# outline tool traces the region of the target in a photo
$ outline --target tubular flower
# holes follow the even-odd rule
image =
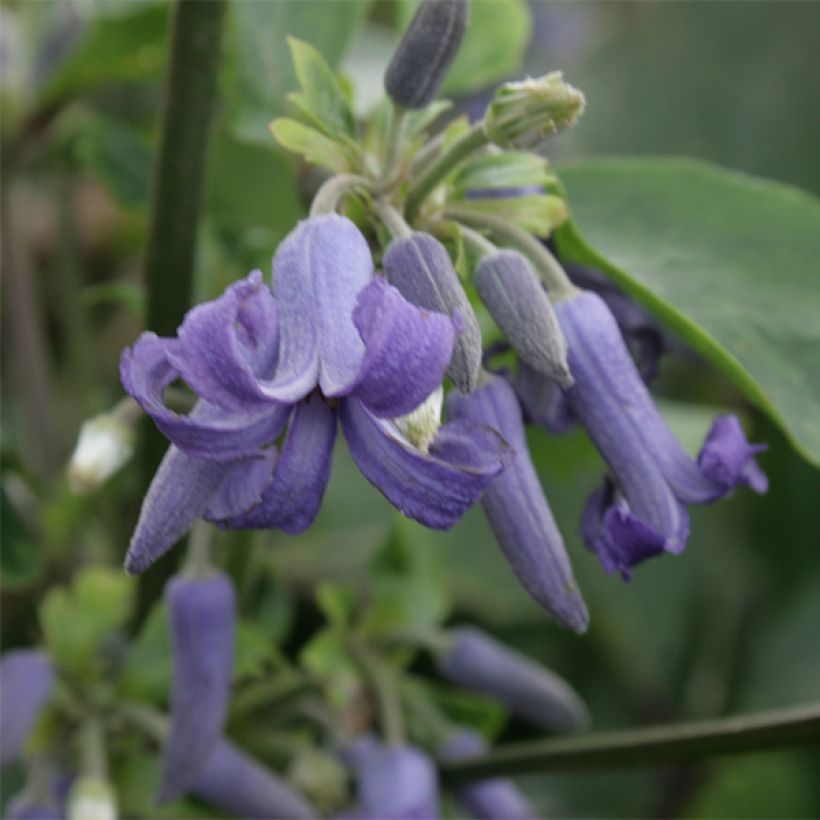
[[[447,401],[451,416],[457,419],[470,420],[496,430],[510,445],[514,452],[510,463],[501,475],[495,478],[482,498],[482,507],[504,555],[521,583],[535,600],[563,624],[577,632],[583,632],[588,624],[588,611],[576,583],[563,541],[531,461],[524,433],[522,414],[513,390],[505,380],[499,377],[491,377],[488,381],[468,396],[451,393]]]
[[[512,781],[504,778],[494,778],[467,784],[456,788],[454,792],[455,799],[470,815],[480,820],[524,820],[537,817],[535,811],[522,793]],[[462,729],[453,734],[440,749],[442,760],[457,761],[480,755],[488,751],[488,745],[480,735],[470,730]]]
[[[338,416],[353,458],[367,478],[399,509],[429,527],[451,527],[503,468],[504,442],[481,426],[461,423],[446,424],[422,447],[405,436],[396,421],[417,409],[440,386],[451,358],[456,332],[452,318],[414,306],[374,271],[366,240],[350,220],[334,214],[314,217],[301,223],[280,246],[273,264],[273,293],[257,271],[229,287],[221,297],[188,311],[175,339],[145,333],[122,355],[121,376],[125,389],[143,408],[172,443],[146,496],[126,560],[128,572],[141,572],[176,542],[199,516],[227,528],[276,528],[295,534],[312,525],[329,479]],[[175,379],[182,379],[199,398],[190,415],[179,415],[164,405],[164,392]]]
[[[168,583],[165,595],[168,607],[174,660],[174,679],[170,732],[164,748],[158,803],[168,802],[186,792],[199,775],[222,734],[230,695],[230,685],[233,663],[234,628],[236,605],[233,587],[226,575],[215,573],[209,577],[177,576]]]
[[[629,354],[613,315],[600,297],[589,291],[557,304],[556,311],[568,343],[569,363],[576,383],[565,393],[574,416],[584,425],[611,470],[613,478],[591,496],[583,513],[582,532],[587,546],[597,554],[608,574],[617,570],[628,580],[632,566],[647,558],[665,552],[680,553],[684,548],[689,530],[688,515],[684,504],[712,502],[743,483],[761,494],[767,490],[767,478],[753,459],[765,446],[748,444],[736,416],[719,417],[711,427],[697,462],[685,452],[660,415]]]
[[[565,680],[529,658],[505,646],[479,629],[463,627],[452,631],[447,647],[437,657],[437,668],[441,675],[449,681],[494,698],[508,707],[511,712],[535,725],[550,731],[572,731],[585,727],[589,719],[587,709],[579,696]]]
[[[2,701],[0,712],[0,763],[4,764],[19,756],[29,736],[42,709],[49,697],[54,683],[54,670],[44,651],[32,649],[7,651],[0,662],[0,694]]]

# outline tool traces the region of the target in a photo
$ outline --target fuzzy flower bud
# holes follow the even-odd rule
[[[118,820],[115,792],[107,781],[94,777],[80,777],[72,788],[68,802],[68,820]]]
[[[37,719],[53,688],[54,672],[45,652],[35,649],[12,650],[4,655],[0,664],[0,694],[2,701],[0,712],[0,763],[4,764],[19,755],[33,728]]]
[[[402,39],[386,71],[384,82],[387,93],[395,103],[406,108],[422,108],[432,102],[459,48],[466,29],[468,14],[467,0],[423,0]]]
[[[586,104],[584,94],[565,81],[561,72],[552,72],[542,77],[506,83],[499,88],[487,111],[486,118],[486,132],[491,141],[502,147],[520,150],[532,150],[553,135],[573,126],[583,111]]]
[[[79,437],[68,467],[68,477],[71,488],[75,493],[82,494],[91,492],[96,489],[132,458],[134,447],[134,431],[128,423],[113,413],[104,413],[87,420],[81,427]]]

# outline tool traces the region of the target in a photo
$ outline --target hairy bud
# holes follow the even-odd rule
[[[111,785],[105,780],[95,777],[79,777],[72,788],[68,800],[68,820],[117,820],[118,815],[117,810],[116,795]]]
[[[423,0],[402,39],[386,71],[384,82],[387,93],[395,103],[406,108],[421,108],[432,102],[461,44],[466,28],[468,16],[468,0]]]
[[[124,465],[133,455],[134,431],[131,425],[115,414],[106,413],[94,417],[83,423],[76,446],[68,466],[68,479],[72,490],[79,494],[91,492],[97,488]]]
[[[54,671],[44,651],[34,649],[12,650],[5,654],[0,662],[0,692],[2,696],[2,708],[0,712],[0,763],[4,764],[18,756],[30,734],[39,715],[52,690],[54,679]]]

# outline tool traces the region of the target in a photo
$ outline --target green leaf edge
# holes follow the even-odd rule
[[[572,217],[572,205],[561,180],[561,173],[566,169],[605,167],[615,162],[634,161],[662,162],[668,166],[678,165],[680,169],[697,173],[717,171],[747,185],[754,185],[765,191],[767,195],[775,195],[817,208],[820,221],[820,201],[808,193],[785,184],[707,162],[690,158],[657,156],[645,157],[613,156],[606,159],[564,164],[557,171],[559,182],[558,187],[568,206],[570,217],[554,234],[560,254],[571,261],[596,266],[651,313],[664,322],[710,362],[724,372],[745,395],[767,413],[782,431],[795,450],[814,466],[820,467],[820,454],[814,454],[792,431],[783,417],[754,378],[729,351],[685,314],[666,302],[596,251],[586,240]]]

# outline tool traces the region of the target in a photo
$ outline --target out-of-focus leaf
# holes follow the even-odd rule
[[[557,232],[558,245],[565,256],[606,270],[616,282],[725,373],[780,425],[795,447],[812,462],[820,465],[820,287],[820,202],[796,189],[688,160],[615,159],[590,162],[564,168],[560,174],[574,221]]]
[[[453,185],[456,196],[464,196],[468,191],[500,190],[511,190],[536,186],[543,187],[554,183],[556,177],[550,170],[548,160],[535,154],[520,152],[506,152],[503,153],[483,155],[469,161],[462,166],[453,179]]]
[[[567,210],[565,202],[560,197],[548,194],[529,194],[531,195],[496,198],[494,197],[466,199],[458,203],[459,210],[470,211],[479,214],[488,214],[501,217],[526,231],[542,237],[549,236],[554,229],[567,219]]]
[[[111,281],[88,286],[82,290],[82,304],[86,307],[95,307],[102,304],[112,304],[123,307],[136,319],[140,320],[144,316],[145,294],[143,288],[134,282],[126,281]]]
[[[288,95],[288,100],[296,105],[299,110],[308,117],[310,124],[314,125],[331,137],[346,136],[352,138],[356,136],[355,122],[348,102],[337,77],[318,51],[308,43],[290,36],[288,42],[292,57],[294,69],[302,91]]]
[[[301,651],[300,660],[303,667],[320,681],[330,700],[336,707],[344,708],[359,691],[359,677],[358,672],[343,644],[340,636],[334,629],[326,629],[317,633]]]
[[[240,620],[236,627],[235,638],[235,654],[233,674],[235,678],[246,677],[251,677],[263,670],[267,665],[277,657],[275,649],[265,629],[248,620]]]
[[[235,34],[232,78],[234,86],[230,98],[232,102],[231,124],[235,134],[245,140],[269,143],[268,123],[286,110],[286,96],[297,88],[297,81],[286,42],[287,34],[306,41],[315,47],[332,68],[338,63],[367,8],[370,0],[349,0],[343,3],[332,0],[276,0],[276,2],[236,2],[231,4]]]
[[[38,579],[43,567],[43,557],[37,544],[26,535],[26,528],[9,497],[4,482],[0,499],[0,531],[2,531],[2,549],[0,549],[0,583],[3,589],[15,589],[28,586]]]
[[[44,102],[48,104],[85,92],[96,87],[118,82],[147,80],[159,76],[165,62],[166,44],[170,5],[163,3],[148,3],[118,16],[101,16],[96,18],[65,60],[52,76],[43,93]]]
[[[138,636],[129,649],[120,679],[120,688],[124,697],[147,701],[159,705],[166,703],[170,692],[172,677],[171,644],[167,612],[163,602],[159,602],[153,607]]]
[[[304,157],[308,162],[325,167],[335,172],[342,172],[350,169],[352,162],[350,149],[316,130],[290,118],[279,118],[270,123],[270,130],[277,142],[286,149]]]
[[[345,628],[349,625],[355,612],[356,600],[354,591],[348,586],[326,582],[320,585],[316,593],[316,602],[330,625],[337,628]]]
[[[127,206],[140,206],[146,203],[149,195],[151,172],[151,155],[145,142],[134,129],[110,119],[100,119],[84,129],[77,139],[75,150],[80,165],[100,180],[116,200]]]

